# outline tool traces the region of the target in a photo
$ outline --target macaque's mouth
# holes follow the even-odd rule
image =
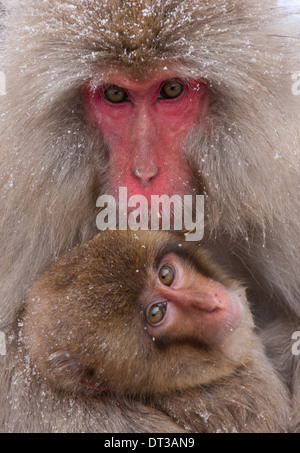
[[[243,317],[243,309],[241,304],[237,297],[233,296],[232,297],[232,301],[231,310],[225,328],[225,330],[230,332],[232,333],[241,325]]]

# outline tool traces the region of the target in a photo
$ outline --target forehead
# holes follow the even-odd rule
[[[132,68],[114,66],[110,66],[104,69],[95,74],[90,82],[90,85],[95,88],[100,85],[106,83],[113,84],[136,91],[142,90],[146,90],[167,80],[174,79],[179,79],[186,81],[192,79],[192,75],[190,71],[186,70],[181,66],[180,68],[175,64],[166,64],[151,67],[141,73],[135,74]]]
[[[116,61],[120,65],[127,68],[131,73],[140,74],[145,74],[153,64],[161,64],[165,61],[175,61],[177,57],[182,59],[191,53],[190,38],[201,29],[201,2],[197,0],[186,0],[169,2],[160,0],[107,0],[101,3],[101,8],[97,8],[97,20],[89,24],[89,29],[95,25],[95,34],[94,45],[96,49],[100,49],[105,61]]]

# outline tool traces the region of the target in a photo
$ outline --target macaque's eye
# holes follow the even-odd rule
[[[160,99],[174,99],[180,96],[183,92],[184,88],[182,84],[176,81],[167,81],[163,86],[159,96]]]
[[[157,324],[162,321],[165,315],[166,311],[166,305],[161,303],[157,303],[157,304],[152,305],[149,310],[147,315],[147,319],[149,323],[154,325]]]
[[[128,102],[128,98],[127,94],[123,88],[119,87],[116,85],[111,85],[104,91],[104,95],[107,100],[112,103],[119,103]]]
[[[159,272],[159,278],[162,283],[166,286],[171,286],[172,282],[173,283],[175,276],[175,272],[174,267],[169,264],[167,264],[162,266]]]

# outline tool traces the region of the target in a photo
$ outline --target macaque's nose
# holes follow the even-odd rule
[[[152,165],[152,166],[145,168],[141,168],[141,167],[133,169],[133,173],[140,181],[143,186],[145,186],[149,184],[157,175],[159,170],[157,165]]]

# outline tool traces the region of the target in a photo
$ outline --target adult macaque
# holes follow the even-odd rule
[[[14,322],[17,310],[22,306],[25,292],[35,276],[52,260],[68,249],[96,234],[97,199],[100,194],[117,194],[119,187],[126,186],[129,195],[174,194],[204,194],[206,198],[205,245],[226,258],[228,272],[247,283],[249,299],[258,303],[259,326],[263,329],[272,319],[279,333],[285,331],[289,340],[293,332],[286,324],[288,318],[300,319],[299,267],[300,262],[299,237],[299,97],[292,95],[292,72],[299,70],[299,41],[295,37],[284,13],[273,0],[255,2],[251,0],[143,0],[136,2],[129,0],[2,0],[3,15],[0,69],[6,73],[7,95],[1,97],[0,158],[1,207],[0,316],[1,329]],[[292,355],[282,352],[277,362],[281,369],[297,370],[297,365],[292,363]],[[300,385],[300,373],[284,375],[292,390]],[[280,348],[276,338],[269,338],[270,350]],[[296,405],[294,424],[298,423],[299,411]]]
[[[18,381],[15,387],[19,395],[12,397],[13,383],[8,392],[5,407],[2,401],[0,429],[12,429],[16,417],[24,419],[20,429],[34,431],[97,431],[120,429],[129,430],[193,432],[283,432],[289,427],[289,398],[285,388],[269,364],[259,340],[253,331],[254,326],[243,288],[227,277],[210,262],[203,250],[183,244],[180,237],[160,232],[145,233],[107,232],[101,233],[89,242],[72,251],[50,266],[35,282],[29,294],[20,326],[19,356],[24,355],[24,371],[19,378],[20,369],[0,375],[1,388],[4,383]],[[147,402],[148,414],[134,414],[134,407],[142,407]],[[73,425],[68,419],[68,411],[80,414]],[[11,400],[23,402],[14,412],[9,409]],[[123,414],[108,415],[119,404]],[[87,422],[81,417],[87,406],[89,414]],[[24,406],[32,409],[25,422]],[[71,397],[74,410],[65,406]],[[156,416],[158,425],[152,427]]]

